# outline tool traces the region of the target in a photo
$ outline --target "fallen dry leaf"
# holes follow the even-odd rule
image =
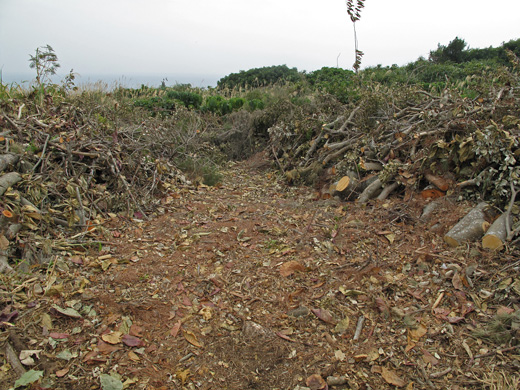
[[[452,282],[454,288],[461,291],[464,290],[464,284],[463,277],[458,271],[453,275]]]
[[[176,373],[176,377],[181,380],[181,382],[184,386],[184,384],[190,374],[190,370],[188,369],[181,371],[177,371]]]
[[[295,342],[297,341],[280,332],[276,332],[276,335],[283,339],[287,341],[294,342]]]
[[[385,301],[384,298],[379,297],[375,299],[375,302],[378,309],[386,318],[389,317],[390,313],[390,310],[388,305]]]
[[[344,353],[340,350],[336,350],[335,353],[335,358],[340,361],[344,361],[346,358],[346,354]]]
[[[439,360],[428,351],[424,349],[421,351],[423,352],[423,356],[422,357],[424,362],[433,366],[437,365],[439,362]]]
[[[330,312],[324,309],[311,309],[312,312],[321,320],[327,323],[334,324],[335,324],[335,322]]]
[[[64,376],[69,372],[69,368],[67,366],[66,368],[56,371],[55,375],[59,378],[63,377]]]
[[[101,340],[100,340],[96,346],[97,350],[102,353],[104,354],[108,354],[118,350],[122,348],[109,344]]]
[[[62,333],[52,332],[48,336],[54,339],[66,339],[70,337],[70,335],[66,333]]]
[[[122,338],[122,340],[123,344],[124,344],[131,347],[139,347],[144,345],[144,342],[140,339],[137,337],[127,334],[125,334]]]
[[[136,362],[140,361],[140,359],[138,355],[132,351],[130,351],[128,352],[128,356],[132,361]]]
[[[303,265],[296,261],[292,260],[281,265],[280,270],[280,274],[285,277],[287,277],[293,274],[298,271],[302,272],[305,271],[305,267]]]
[[[114,332],[102,335],[102,340],[109,344],[115,345],[116,344],[120,343],[122,338],[122,333],[118,331],[116,331]]]
[[[381,374],[384,380],[388,383],[394,385],[398,387],[403,387],[407,384],[406,383],[395,371],[385,368],[387,367],[382,367],[382,371]]]
[[[350,322],[349,317],[346,317],[340,321],[336,326],[334,330],[335,333],[341,334],[345,333],[348,329]]]
[[[183,331],[183,335],[188,342],[193,345],[199,348],[202,348],[203,346],[197,339],[194,333],[190,331]]]
[[[170,334],[174,337],[176,337],[178,334],[182,324],[180,320],[173,326],[174,327],[170,330]]]
[[[130,335],[137,337],[142,337],[143,332],[143,328],[134,324],[133,323],[130,327],[129,332]]]
[[[313,374],[315,375],[312,375],[306,379],[306,385],[312,390],[318,390],[327,389],[328,387],[326,381],[319,375]]]

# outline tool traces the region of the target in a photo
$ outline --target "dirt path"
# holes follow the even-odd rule
[[[53,300],[56,305],[82,307],[83,320],[63,316],[54,320],[52,332],[71,335],[63,342],[44,347],[54,356],[67,349],[76,358],[53,363],[52,372],[61,371],[54,388],[98,388],[100,374],[107,374],[135,389],[268,389],[325,388],[325,381],[339,389],[380,389],[400,387],[419,389],[448,389],[481,388],[490,366],[506,361],[502,368],[513,371],[519,356],[494,353],[494,347],[470,335],[496,313],[505,295],[486,295],[501,277],[500,269],[514,260],[506,256],[499,257],[473,249],[447,250],[439,234],[464,213],[461,207],[447,201],[441,215],[425,223],[418,221],[424,201],[399,199],[362,206],[331,200],[314,200],[312,189],[286,186],[275,173],[261,169],[261,160],[229,167],[222,187],[173,187],[162,203],[162,214],[147,223],[114,218],[109,225],[113,241],[98,256],[71,262],[77,294]],[[427,229],[437,223],[435,233]],[[37,331],[32,337],[42,339]]]

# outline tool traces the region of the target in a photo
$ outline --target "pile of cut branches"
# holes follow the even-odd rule
[[[303,137],[294,126],[278,123],[269,129],[271,155],[290,182],[300,182],[316,185],[317,197],[337,196],[344,200],[365,203],[374,198],[382,199],[399,190],[406,198],[419,191],[424,199],[455,195],[465,198],[485,201],[499,208],[506,209],[509,214],[517,212],[517,206],[513,207],[520,182],[520,164],[516,161],[520,155],[520,104],[519,77],[514,73],[506,73],[496,79],[489,89],[476,98],[463,97],[455,86],[444,90],[437,94],[407,87],[388,89],[380,85],[367,86],[356,105],[346,105],[339,114],[332,115],[312,130],[312,136]],[[516,230],[511,227],[509,237]]]
[[[464,190],[503,207],[511,196],[510,185],[519,185],[520,169],[516,159],[520,153],[518,138],[520,131],[520,96],[518,79],[512,75],[499,86],[495,85],[484,95],[474,99],[463,97],[455,88],[445,89],[439,95],[411,88],[397,90],[385,89],[379,85],[366,91],[356,106],[346,105],[343,112],[330,118],[306,140],[295,129],[283,124],[277,124],[269,129],[272,156],[289,181],[318,182],[321,194],[339,195],[342,199],[365,201],[377,197],[383,198],[396,189],[431,190],[423,195],[440,196],[450,192]]]
[[[0,158],[0,270],[4,272],[23,260],[23,270],[32,264],[46,264],[58,250],[77,250],[90,244],[98,245],[108,240],[102,223],[113,213],[121,213],[130,218],[146,219],[159,202],[157,195],[162,194],[177,181],[187,181],[172,161],[176,158],[187,157],[198,148],[207,148],[198,138],[203,127],[199,118],[180,108],[170,120],[162,121],[147,117],[136,120],[136,112],[129,113],[111,94],[103,94],[103,102],[90,101],[84,96],[70,96],[66,98],[48,93],[41,99],[31,94],[3,100],[0,113],[0,141],[3,145]]]

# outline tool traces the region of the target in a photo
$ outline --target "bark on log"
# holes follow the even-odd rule
[[[485,219],[484,211],[488,206],[486,202],[481,202],[467,214],[444,236],[444,241],[449,245],[453,247],[460,246],[463,242],[474,241],[482,237],[487,227],[488,223]]]
[[[369,201],[370,199],[374,198],[380,194],[382,190],[382,184],[381,180],[378,178],[375,180],[369,185],[365,188],[358,198],[357,202],[361,203],[365,203]]]
[[[1,274],[14,271],[13,270],[13,269],[8,263],[8,258],[5,256],[4,255],[0,255],[0,274]]]
[[[8,188],[12,186],[21,180],[22,178],[19,173],[15,172],[10,172],[0,177],[0,196],[1,196],[6,192]]]
[[[395,182],[385,186],[382,191],[377,198],[379,200],[385,200],[394,190],[398,188],[399,184],[400,183]]]
[[[445,200],[444,198],[437,198],[424,206],[420,219],[422,222],[427,221],[432,213],[437,209],[438,209]]]
[[[332,194],[333,196],[337,196],[343,200],[350,200],[354,198],[357,194],[356,188],[358,187],[359,183],[357,179],[353,176],[346,175],[341,178],[337,183],[334,183],[335,188]]]
[[[360,167],[366,171],[382,171],[384,168],[382,164],[378,162],[362,162]]]
[[[509,213],[504,213],[498,218],[497,218],[487,231],[482,240],[482,244],[483,248],[497,250],[503,249],[505,243],[507,238],[507,233],[506,222],[508,218],[511,222],[511,218]]]
[[[435,186],[440,190],[444,192],[448,190],[450,185],[450,181],[442,177],[434,175],[430,173],[426,173],[424,177],[428,180],[429,183]]]
[[[0,172],[3,171],[9,166],[16,164],[19,160],[19,156],[14,154],[3,154],[5,155],[0,155]]]

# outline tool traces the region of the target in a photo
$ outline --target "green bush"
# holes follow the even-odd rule
[[[271,85],[282,82],[287,83],[295,82],[301,79],[301,75],[296,68],[289,68],[285,65],[273,66],[260,68],[256,68],[245,71],[241,71],[238,73],[233,73],[220,79],[217,84],[219,89],[223,89],[227,88],[232,89],[236,88],[259,87]]]
[[[176,101],[172,99],[165,97],[161,97],[156,96],[148,98],[138,99],[134,101],[134,107],[141,107],[149,111],[152,116],[156,116],[158,113],[162,116],[167,115],[171,115],[175,109],[176,105]]]
[[[355,73],[349,70],[338,68],[323,67],[319,70],[309,73],[306,77],[310,85],[320,92],[328,93],[334,96],[343,103],[347,103],[351,100],[357,100],[359,96],[354,83],[354,79]]]
[[[201,105],[203,100],[202,96],[196,93],[185,91],[170,90],[166,93],[167,99],[177,100],[181,102],[187,108],[193,108],[198,109]]]

